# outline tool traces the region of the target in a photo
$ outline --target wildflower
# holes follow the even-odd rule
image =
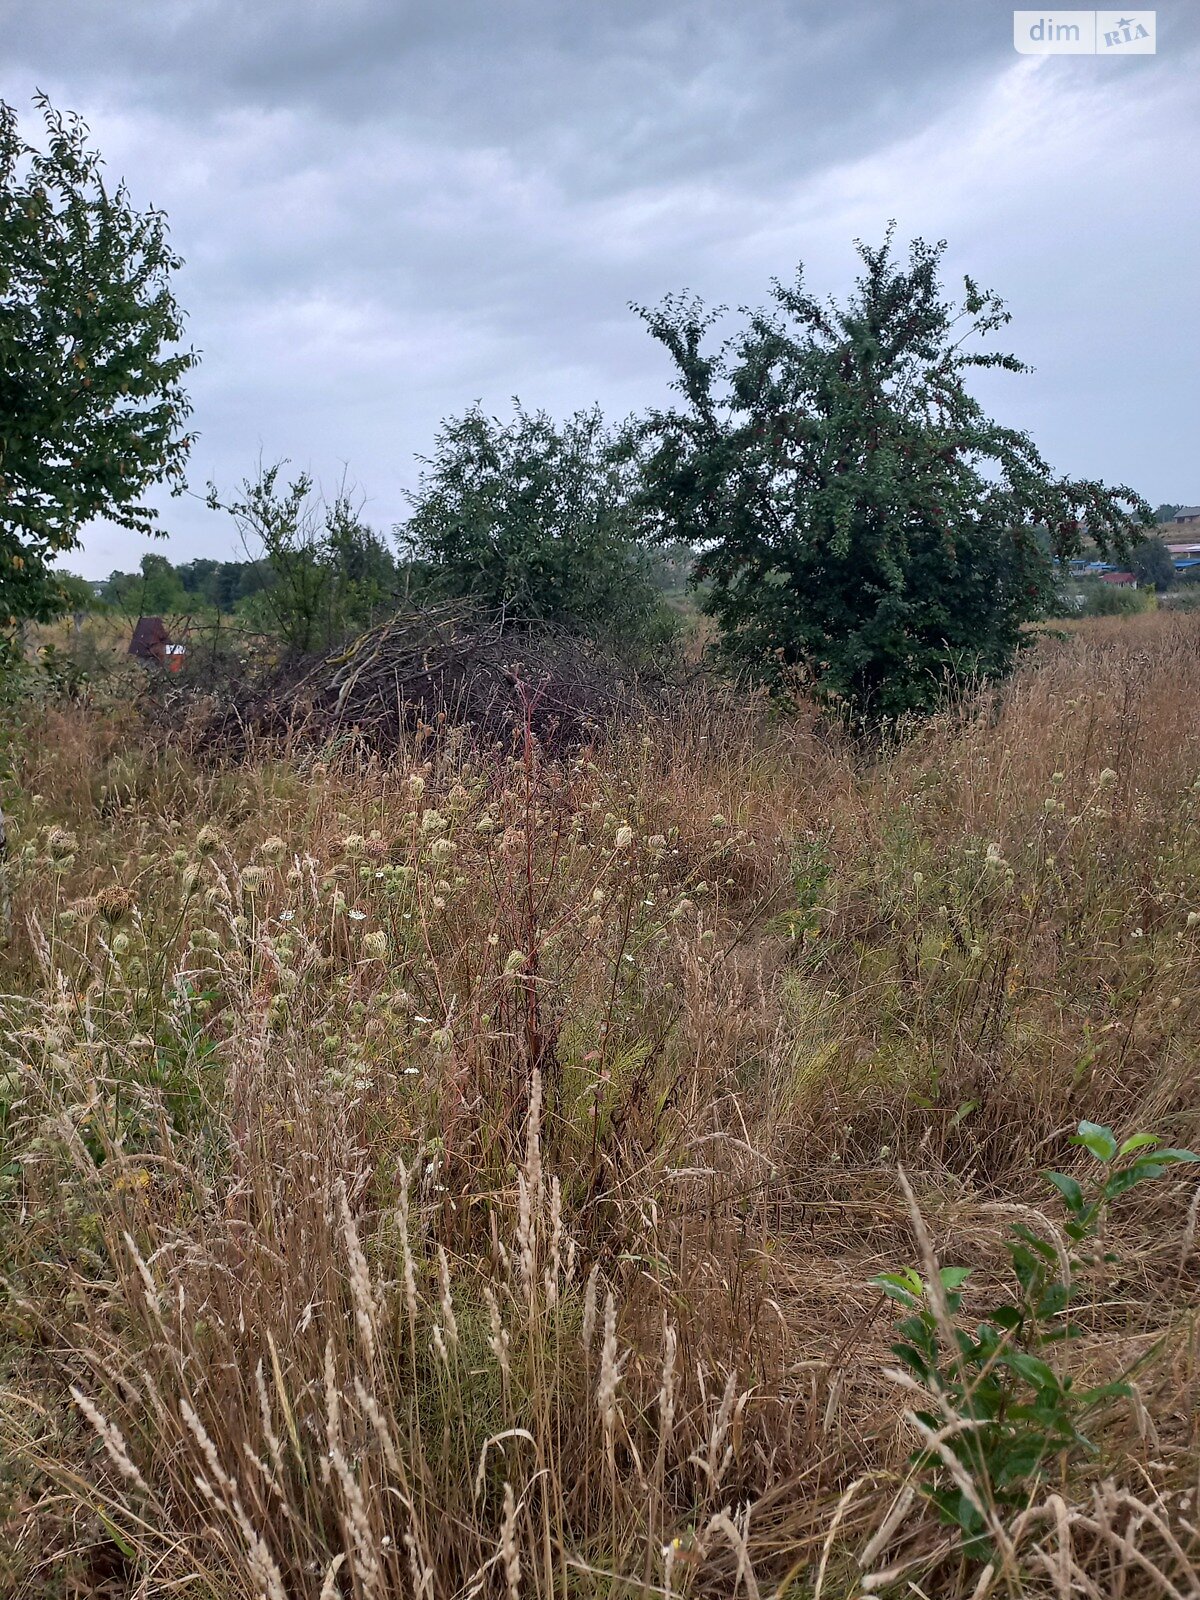
[[[424,793],[426,782],[424,776],[418,773],[413,773],[408,780],[410,789],[415,799],[420,799]]]
[[[386,932],[382,930],[374,930],[364,935],[362,943],[364,952],[369,958],[382,959],[386,957],[388,950],[388,941]]]
[[[420,825],[422,834],[430,836],[442,833],[446,827],[446,821],[442,814],[435,809],[428,809],[423,812]]]
[[[512,949],[506,960],[504,969],[505,973],[511,975],[517,973],[524,967],[526,960],[524,953],[516,949]]]
[[[205,825],[198,831],[195,842],[196,853],[202,857],[207,857],[213,854],[220,844],[220,837],[217,831],[210,825]]]
[[[365,841],[362,835],[353,833],[344,837],[342,841],[342,847],[345,854],[354,856],[362,853],[365,845]]]
[[[625,822],[617,830],[615,837],[615,846],[617,850],[625,850],[632,845],[634,838],[633,829]]]
[[[351,921],[358,922],[366,920],[366,913],[356,908],[349,909],[348,916]]]
[[[255,866],[246,866],[241,873],[241,884],[244,891],[252,895],[258,892],[262,887],[266,877],[266,872],[264,868]]]
[[[711,819],[711,826],[720,829],[729,826],[728,821],[723,814],[717,813]]]
[[[1107,787],[1117,781],[1118,774],[1114,769],[1106,767],[1099,775],[1098,783],[1102,787]]]
[[[111,949],[114,955],[119,957],[127,953],[130,947],[130,941],[128,935],[122,932],[117,934],[113,939],[111,943]]]
[[[277,835],[271,835],[260,845],[260,854],[264,859],[274,861],[281,859],[286,851],[285,841]]]
[[[667,842],[666,838],[661,832],[650,836],[647,842],[650,849],[657,851],[665,849]]]
[[[120,1175],[116,1178],[114,1186],[118,1191],[139,1192],[145,1191],[150,1185],[150,1173],[143,1168],[139,1168],[129,1173]]]
[[[59,826],[53,826],[48,830],[46,838],[46,852],[51,861],[61,863],[69,861],[75,854],[78,848],[78,841],[76,835]]]
[[[131,913],[135,904],[134,898],[128,890],[118,885],[108,885],[99,890],[95,898],[95,907],[98,914],[106,923],[115,926]]]
[[[452,839],[441,837],[434,840],[430,848],[430,855],[436,861],[442,861],[448,859],[454,855],[456,847]]]
[[[919,889],[922,885],[924,881],[924,874],[919,870],[915,870],[912,874],[912,882],[915,888]]]

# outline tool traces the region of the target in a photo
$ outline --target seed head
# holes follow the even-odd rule
[[[78,848],[78,841],[75,834],[59,826],[52,826],[48,831],[46,837],[46,851],[50,860],[56,862],[65,862],[74,856]]]
[[[108,885],[98,891],[95,898],[96,913],[109,925],[115,926],[131,913],[135,905],[134,897],[127,889],[118,885]]]

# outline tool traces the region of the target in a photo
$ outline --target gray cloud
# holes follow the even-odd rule
[[[903,233],[949,238],[949,264],[1004,292],[1014,310],[1011,344],[1039,370],[988,388],[997,410],[1031,430],[1062,469],[1130,480],[1152,498],[1200,495],[1193,455],[1200,216],[1189,172],[1200,153],[1200,19],[1187,0],[1159,8],[1159,55],[1138,60],[1022,59],[1011,50],[1011,11],[988,0],[861,0],[829,7],[776,0],[604,0],[456,0],[451,4],[358,0],[240,5],[231,0],[8,1],[0,95],[21,106],[37,85],[86,114],[112,171],[126,175],[137,199],[164,206],[187,264],[179,288],[203,362],[192,383],[199,432],[191,480],[231,485],[263,455],[284,455],[332,480],[347,461],[380,524],[395,520],[440,418],[477,397],[496,409],[512,394],[559,411],[597,399],[615,413],[661,398],[669,374],[626,304],[687,286],[727,303],[755,301],[802,257],[816,287],[843,290],[853,272],[852,237],[877,237],[892,215]],[[229,525],[187,500],[164,507],[176,557],[228,549]],[[129,537],[95,528],[75,565],[95,574],[143,553]]]

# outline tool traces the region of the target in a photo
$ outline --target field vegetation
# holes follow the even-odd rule
[[[991,420],[969,387],[977,369],[1025,370],[993,343],[1009,313],[971,279],[943,288],[943,245],[860,244],[854,287],[818,301],[797,274],[723,336],[718,312],[679,294],[641,313],[675,377],[672,403],[613,425],[594,407],[561,421],[517,402],[507,422],[474,406],[443,423],[391,544],[345,483],[330,497],[280,463],[206,500],[247,560],[143,560],[101,595],[60,568],[97,520],[158,533],[157,487],[185,488],[191,368],[164,217],[110,184],[82,123],[38,97],[32,141],[0,105],[0,1594],[38,1600],[484,1600],[1188,1597],[1200,1594],[1195,1056],[1200,1034],[1200,619],[1113,593],[1114,614],[1045,630],[1085,553],[1137,563],[1144,586],[1169,587],[1176,571],[1136,490],[1056,475],[1028,434]]]
[[[1200,622],[1164,612],[1081,623],[1038,643],[1003,690],[944,710],[903,740],[856,745],[807,709],[709,690],[553,755],[516,719],[511,740],[482,745],[448,723],[422,722],[386,762],[340,744],[263,743],[233,762],[163,734],[115,680],[25,695],[5,710],[3,801],[10,832],[0,1029],[0,1592],[21,1596],[376,1597],[554,1596],[1193,1595],[1200,1584],[1196,1170],[1182,1154],[1200,1143],[1194,1064],[1200,1035]]]

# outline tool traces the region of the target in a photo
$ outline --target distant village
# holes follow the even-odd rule
[[[1177,507],[1170,521],[1160,522],[1155,535],[1165,546],[1178,580],[1191,581],[1200,573],[1200,506]],[[1068,563],[1071,575],[1080,579],[1095,579],[1110,586],[1137,589],[1142,581],[1136,573],[1103,560],[1081,557]]]

